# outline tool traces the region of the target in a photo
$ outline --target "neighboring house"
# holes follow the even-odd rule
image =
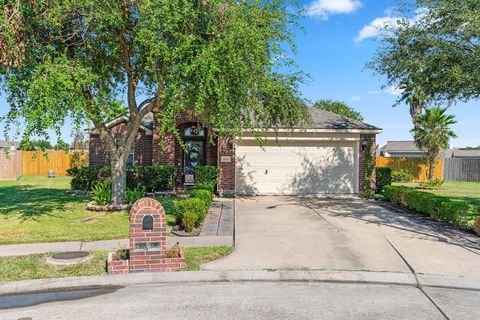
[[[357,194],[364,190],[365,151],[370,142],[375,150],[376,135],[383,130],[374,126],[318,109],[309,109],[314,124],[308,128],[293,130],[282,130],[278,135],[272,130],[265,133],[266,145],[262,147],[258,146],[252,132],[247,130],[238,139],[213,138],[214,144],[210,143],[209,134],[196,119],[183,115],[176,118],[177,127],[185,142],[186,152],[180,147],[173,134],[167,134],[161,137],[157,131],[156,119],[150,114],[145,117],[129,157],[129,164],[141,165],[168,164],[176,167],[176,187],[181,188],[194,184],[194,167],[201,165],[210,165],[217,166],[219,170],[218,190],[220,194],[320,194],[324,193],[341,194]],[[90,138],[89,153],[90,165],[107,165],[109,160],[97,132],[93,129],[89,129]],[[106,125],[112,130],[123,130],[127,116],[121,116]],[[162,140],[165,146],[162,150],[158,144]]]
[[[383,146],[377,150],[377,155],[382,157],[397,158],[421,158],[426,157],[426,152],[419,150],[416,146],[414,141],[388,141],[386,145]]]
[[[480,159],[480,150],[471,150],[451,149],[446,149],[448,150],[443,150],[441,153],[441,157],[446,158],[468,159]]]

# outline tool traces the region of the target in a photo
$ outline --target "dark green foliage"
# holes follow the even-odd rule
[[[172,166],[164,165],[146,166],[145,167],[137,166],[132,166],[127,168],[127,188],[131,189],[141,186],[145,187],[146,191],[152,192],[172,189],[175,175],[175,168]],[[100,181],[111,180],[111,168],[108,166],[92,166],[90,167],[72,168],[66,171],[72,178],[71,187],[76,190],[91,190]]]
[[[427,215],[435,219],[445,221],[455,225],[464,226],[468,226],[468,217],[474,215],[477,208],[464,201],[453,201],[446,197],[439,196],[412,188],[404,186],[385,186],[383,190],[384,198],[394,204],[413,211]]]
[[[376,192],[379,193],[382,191],[383,187],[387,185],[391,185],[392,179],[392,172],[391,168],[385,167],[377,167],[376,170]]]
[[[430,188],[439,188],[444,184],[444,180],[438,179],[433,179],[435,180],[431,180],[424,182],[423,181],[420,185],[421,187]]]
[[[101,181],[94,186],[92,190],[92,198],[97,204],[102,205],[106,205],[110,204],[111,200],[112,192],[111,182],[107,181]]]
[[[151,192],[157,191],[173,189],[175,174],[175,167],[168,165],[154,165],[150,166],[144,167],[145,172],[143,177],[144,183],[148,191],[153,191]]]
[[[45,140],[23,140],[20,145],[20,149],[24,151],[47,150],[51,150],[54,149],[52,145],[49,141]]]
[[[218,168],[214,166],[210,166],[206,165],[208,166],[200,166],[195,168],[195,180],[197,187],[195,188],[200,189],[205,189],[209,190],[213,192],[215,189],[215,187],[218,182]]]
[[[201,199],[197,198],[185,198],[187,199],[178,200],[173,203],[174,211],[177,221],[177,223],[183,223],[183,219],[184,215],[188,213],[191,215],[191,213],[195,213],[196,217],[195,225],[197,226],[202,223],[208,210],[208,207],[206,207],[206,203]],[[183,224],[181,225],[185,228]]]
[[[363,193],[364,198],[370,198],[375,195],[375,190],[372,189],[376,187],[372,184],[372,176],[373,172],[375,169],[375,162],[374,157],[372,153],[372,141],[368,139],[368,145],[366,146],[365,153],[365,170],[364,177],[365,185]]]
[[[394,171],[392,174],[392,182],[408,182],[412,181],[413,177],[413,176],[409,171],[405,169],[401,169],[400,171]]]
[[[345,103],[340,101],[325,100],[321,100],[314,103],[313,107],[317,108],[337,114],[354,120],[363,121],[362,115],[357,111]]]
[[[127,188],[126,193],[126,197],[125,199],[126,203],[131,204],[133,204],[144,196],[146,190],[144,186],[142,185],[137,185],[137,186],[131,189],[129,188]]]

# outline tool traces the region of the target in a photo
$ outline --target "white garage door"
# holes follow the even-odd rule
[[[354,142],[298,142],[290,141],[270,143],[262,149],[253,141],[240,141],[237,146],[236,153],[236,192],[240,194],[279,194],[322,194],[326,193],[339,194],[348,194],[357,193],[358,144]]]

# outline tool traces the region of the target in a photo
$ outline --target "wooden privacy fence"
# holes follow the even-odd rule
[[[7,155],[4,151],[0,149],[0,180],[17,180],[22,174],[22,151],[9,151]]]
[[[67,176],[67,170],[73,166],[73,164],[81,166],[88,165],[88,153],[69,152],[61,151],[46,151],[46,155],[41,151],[23,151],[22,168],[22,175],[27,176],[46,176],[49,170],[54,170],[56,176]]]
[[[423,181],[428,180],[428,164],[427,159],[423,158],[398,158],[376,157],[376,167],[388,167],[392,169],[392,171],[399,171],[402,169],[406,170],[413,175],[413,179],[419,181]],[[435,165],[434,176],[438,179],[443,179],[443,159],[437,158]]]
[[[445,180],[456,181],[476,182],[480,182],[480,159],[474,159],[452,158],[448,158],[444,160],[443,175]]]

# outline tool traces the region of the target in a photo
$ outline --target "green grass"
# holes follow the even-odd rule
[[[70,241],[89,241],[126,238],[129,234],[129,216],[127,211],[107,213],[87,211],[85,207],[87,202],[91,201],[89,196],[76,196],[66,195],[65,191],[70,189],[70,177],[59,177],[52,179],[44,177],[22,177],[17,182],[0,182],[0,244]],[[167,220],[170,226],[175,222],[171,203],[175,198],[158,199],[164,204],[167,215]]]
[[[0,282],[27,280],[28,279],[43,279],[82,276],[102,275],[106,274],[106,263],[108,251],[93,251],[93,258],[88,261],[71,266],[61,267],[55,266],[47,263],[45,259],[53,254],[42,254],[14,257],[6,257],[0,258]],[[210,248],[184,248],[187,265],[186,269],[189,271],[198,270],[200,264],[214,260],[229,254],[233,250],[229,247],[214,247]]]
[[[421,191],[429,192],[434,194],[451,198],[453,200],[462,201],[466,201],[474,205],[480,205],[480,182],[464,182],[450,181],[446,181],[443,185],[441,190],[423,190]],[[419,186],[419,183],[394,183],[394,185],[403,185],[413,187]]]

